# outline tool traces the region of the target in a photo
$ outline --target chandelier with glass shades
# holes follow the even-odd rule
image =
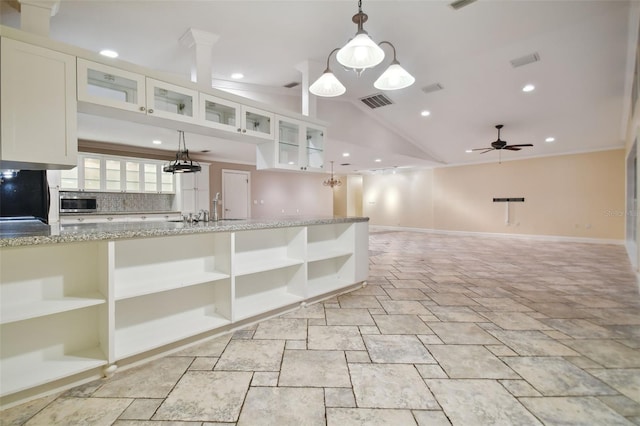
[[[333,188],[337,186],[341,186],[342,182],[338,179],[334,178],[333,167],[333,161],[331,161],[331,173],[330,178],[323,181],[323,185],[326,186]]]
[[[374,67],[384,60],[385,54],[380,45],[387,44],[393,49],[393,60],[388,68],[374,83],[374,87],[380,90],[396,90],[410,86],[415,82],[415,78],[399,65],[396,56],[396,50],[392,43],[385,41],[376,44],[364,29],[363,25],[368,19],[368,15],[362,12],[362,0],[358,0],[358,13],[352,17],[352,21],[357,24],[358,29],[355,36],[343,47],[332,50],[328,56],[326,69],[320,77],[309,87],[309,91],[316,96],[327,97],[340,96],[346,92],[346,88],[337,78],[330,69],[329,61],[333,53],[337,52],[336,59],[343,66],[356,72],[359,77],[365,69]]]

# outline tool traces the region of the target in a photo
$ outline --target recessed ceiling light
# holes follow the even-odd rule
[[[532,92],[535,88],[536,87],[532,84],[526,84],[522,89],[523,92]]]
[[[233,73],[232,75],[231,73],[231,78],[234,79],[238,80],[244,78],[244,75],[241,73]]]
[[[553,137],[547,137],[545,140],[545,142],[554,142],[555,140],[555,138]]]
[[[160,140],[153,140],[152,143],[156,145],[158,145],[162,144],[162,141]]]
[[[344,157],[349,157],[350,155],[350,153],[346,152],[341,155]]]
[[[430,116],[431,112],[427,110],[423,110],[422,112],[421,110],[421,116],[425,117]]]
[[[472,149],[468,149],[464,152],[468,153],[472,153],[473,152]]]
[[[377,162],[379,162],[383,161],[379,158],[378,158],[373,161]]]
[[[111,58],[116,58],[120,55],[115,51],[107,49],[104,49],[99,52],[102,56],[103,56]]]

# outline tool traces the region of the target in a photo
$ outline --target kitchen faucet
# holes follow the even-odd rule
[[[212,214],[210,220],[214,221],[218,221],[219,220],[218,213],[218,205],[220,193],[218,192],[217,192],[212,202],[213,204]]]

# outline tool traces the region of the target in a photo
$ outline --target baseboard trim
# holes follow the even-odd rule
[[[625,240],[608,239],[560,236],[548,235],[516,234],[481,232],[467,231],[443,230],[423,228],[376,225],[370,225],[370,231],[381,230],[417,232],[436,234],[466,236],[477,236],[503,238],[512,238],[533,240],[555,242],[570,242],[579,243],[602,244],[625,245]]]

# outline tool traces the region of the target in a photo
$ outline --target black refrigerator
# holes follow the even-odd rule
[[[20,170],[16,176],[10,177],[0,173],[0,217],[3,218],[33,217],[47,224],[48,222],[50,199],[46,170]]]

